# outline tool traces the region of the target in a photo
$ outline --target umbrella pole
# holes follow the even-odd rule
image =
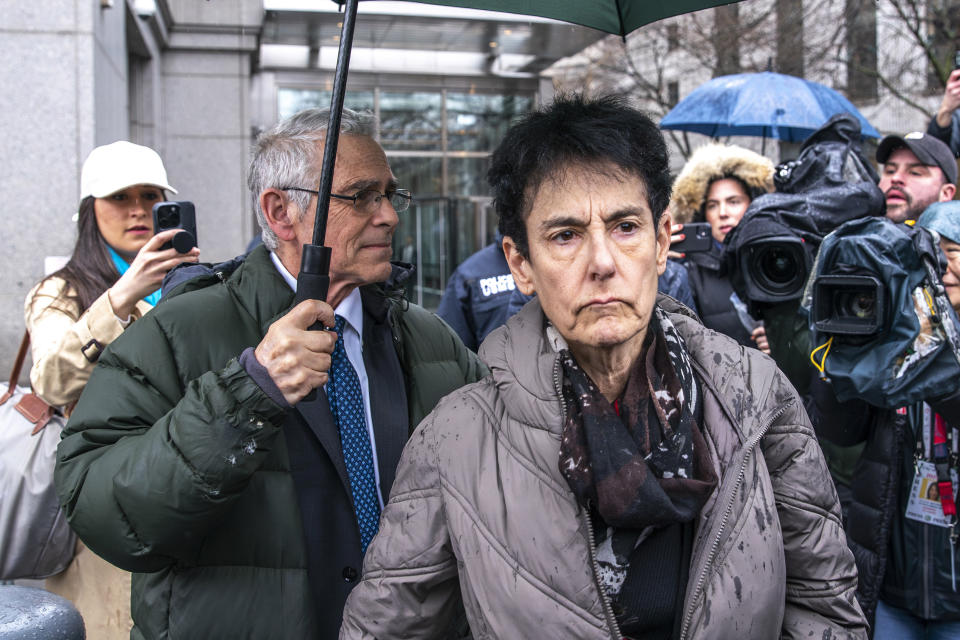
[[[341,32],[337,64],[335,70],[329,117],[319,184],[314,227],[313,242],[303,246],[301,264],[297,282],[296,304],[307,299],[326,300],[329,286],[329,271],[331,248],[324,245],[333,173],[339,137],[341,118],[358,3],[359,0],[346,0]]]

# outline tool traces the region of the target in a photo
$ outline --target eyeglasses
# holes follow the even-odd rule
[[[360,212],[369,215],[374,215],[378,210],[381,202],[385,197],[398,214],[408,209],[412,198],[411,192],[402,188],[386,194],[374,189],[362,189],[354,195],[350,196],[330,193],[330,197],[352,202],[354,208]],[[295,187],[283,187],[282,190],[291,190],[318,194],[318,190]]]

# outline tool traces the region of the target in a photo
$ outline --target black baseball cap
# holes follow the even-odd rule
[[[884,138],[877,147],[876,159],[882,166],[893,152],[900,148],[908,148],[924,165],[940,167],[950,184],[957,184],[958,174],[957,161],[949,147],[942,141],[930,135],[920,132],[912,132],[902,136],[891,135]]]

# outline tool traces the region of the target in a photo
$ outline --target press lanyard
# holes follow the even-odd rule
[[[942,513],[950,522],[949,526],[951,578],[954,593],[957,591],[956,581],[955,550],[958,537],[957,524],[957,511],[950,469],[957,465],[960,442],[957,429],[948,429],[944,419],[933,411],[927,403],[922,403],[922,428],[916,443],[914,458],[915,475],[920,475],[921,460],[934,466],[937,486]],[[896,412],[910,416],[905,407]]]
[[[941,505],[944,515],[956,518],[957,512],[950,470],[951,465],[955,464],[958,457],[958,448],[960,441],[957,429],[947,429],[947,425],[941,416],[933,412],[927,403],[923,403],[922,436],[917,442],[917,450],[914,457],[915,471],[918,471],[918,464],[920,459],[932,462],[936,469],[938,487]]]

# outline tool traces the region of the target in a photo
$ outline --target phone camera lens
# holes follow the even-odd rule
[[[162,207],[158,212],[158,221],[161,228],[166,229],[178,227],[180,224],[180,217],[179,208],[175,206]]]

